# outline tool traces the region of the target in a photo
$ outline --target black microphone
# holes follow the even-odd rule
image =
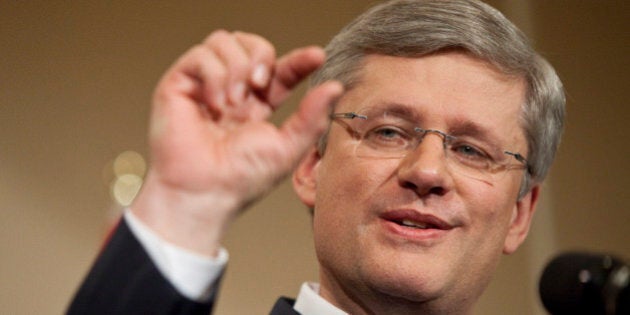
[[[543,271],[539,284],[539,293],[544,306],[551,315],[630,315],[630,267],[620,259],[609,255],[573,252],[569,252],[560,255],[550,261]]]

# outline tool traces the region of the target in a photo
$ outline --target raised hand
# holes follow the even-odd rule
[[[297,110],[278,128],[267,120],[273,112],[299,83],[322,64],[325,57],[322,48],[310,47],[297,49],[277,59],[272,44],[257,35],[237,32],[215,31],[204,42],[189,50],[168,70],[159,83],[154,94],[150,130],[151,166],[144,186],[131,208],[137,216],[164,238],[176,244],[206,254],[215,254],[226,228],[239,211],[272,188],[290,172],[326,128],[328,107],[343,91],[338,82],[329,82],[310,90],[302,100]]]

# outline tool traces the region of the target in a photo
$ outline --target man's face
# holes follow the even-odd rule
[[[332,123],[326,150],[322,157],[315,153],[301,165],[295,175],[296,189],[302,200],[315,209],[313,221],[315,245],[321,268],[322,295],[337,304],[347,303],[347,299],[369,305],[372,299],[388,298],[392,301],[419,302],[440,299],[446,304],[468,307],[476,300],[486,286],[502,252],[510,253],[516,249],[527,233],[538,189],[517,201],[519,187],[524,170],[510,170],[495,180],[478,180],[453,171],[445,158],[442,137],[434,133],[427,134],[417,147],[403,158],[385,159],[359,157],[355,152],[356,140],[342,124]],[[524,100],[524,84],[522,80],[503,75],[487,64],[462,53],[450,52],[418,58],[407,58],[373,55],[366,58],[358,84],[340,99],[335,112],[359,111],[368,107],[404,107],[410,112],[419,127],[476,139],[502,149],[527,155],[527,145],[519,118],[521,106]],[[416,224],[428,226],[424,228],[408,226]]]

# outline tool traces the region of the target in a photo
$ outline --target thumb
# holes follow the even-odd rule
[[[298,110],[288,117],[282,125],[280,130],[287,142],[289,147],[295,154],[293,155],[294,161],[291,161],[290,165],[294,165],[301,159],[303,155],[318,139],[324,132],[328,125],[330,109],[335,102],[342,94],[344,90],[343,86],[340,82],[334,81],[328,81],[310,90],[301,101]]]

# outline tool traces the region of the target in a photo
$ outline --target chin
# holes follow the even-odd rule
[[[439,266],[421,266],[419,262],[423,260],[407,258],[405,259],[398,259],[398,263],[393,264],[389,260],[386,266],[380,266],[376,265],[368,269],[365,275],[367,279],[372,291],[391,299],[396,299],[413,303],[420,303],[430,301],[443,296],[452,281],[447,280],[443,272]],[[405,263],[407,259],[411,260]]]
[[[452,314],[456,313],[463,314],[465,309],[470,309],[478,297],[477,291],[470,288],[471,290],[463,292],[457,290],[456,283],[441,278],[431,277],[425,274],[412,277],[392,277],[376,279],[372,279],[371,286],[371,290],[375,297],[382,303],[390,305],[396,305],[399,310],[408,310],[413,310],[414,313],[439,314]]]

